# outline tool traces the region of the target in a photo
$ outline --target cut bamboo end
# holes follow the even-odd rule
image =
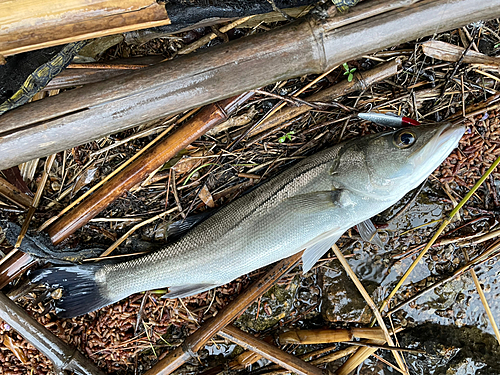
[[[9,1],[0,1],[0,55],[7,56],[23,52],[94,38],[135,30],[170,24],[170,20],[164,6],[150,0],[132,0],[125,2],[114,0],[70,0],[66,1],[56,0],[20,0],[15,2]]]

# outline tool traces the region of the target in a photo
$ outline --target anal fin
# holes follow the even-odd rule
[[[378,246],[383,250],[384,246],[381,240],[373,223],[370,219],[369,219],[357,224],[357,229],[361,237],[364,241],[369,242]]]
[[[321,257],[336,243],[343,233],[343,231],[338,231],[326,233],[313,240],[310,245],[306,244],[306,248],[302,256],[303,266],[303,273],[308,272]]]
[[[181,298],[190,296],[209,290],[219,285],[214,284],[210,284],[191,284],[178,286],[168,287],[169,291],[166,296],[168,298]]]

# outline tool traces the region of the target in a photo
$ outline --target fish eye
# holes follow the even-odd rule
[[[412,131],[405,129],[398,132],[394,135],[393,142],[397,147],[402,149],[407,148],[411,146],[415,143],[416,139],[416,135]]]

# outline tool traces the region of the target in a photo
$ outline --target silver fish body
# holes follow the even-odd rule
[[[103,265],[85,265],[69,267],[56,267],[39,271],[33,281],[61,285],[65,290],[60,302],[61,316],[79,315],[117,301],[131,294],[147,290],[168,287],[170,297],[182,297],[198,293],[229,282],[238,277],[305,249],[303,257],[304,272],[308,270],[330,248],[347,229],[366,220],[393,205],[409,191],[419,185],[448,155],[456,146],[464,131],[464,127],[440,124],[371,135],[347,141],[309,157],[246,195],[231,203],[197,226],[182,238],[158,251],[133,260]]]

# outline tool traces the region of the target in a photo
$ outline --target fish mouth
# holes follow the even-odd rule
[[[443,128],[440,133],[433,138],[438,137],[435,148],[440,149],[448,145],[451,147],[452,145],[454,149],[463,135],[465,130],[465,126],[461,125],[446,124]]]
[[[435,135],[428,141],[426,145],[416,152],[414,163],[415,169],[423,168],[422,172],[428,175],[434,171],[448,156],[457,145],[464,133],[465,129],[465,125],[456,125],[449,123],[441,126],[441,128],[437,130]]]

